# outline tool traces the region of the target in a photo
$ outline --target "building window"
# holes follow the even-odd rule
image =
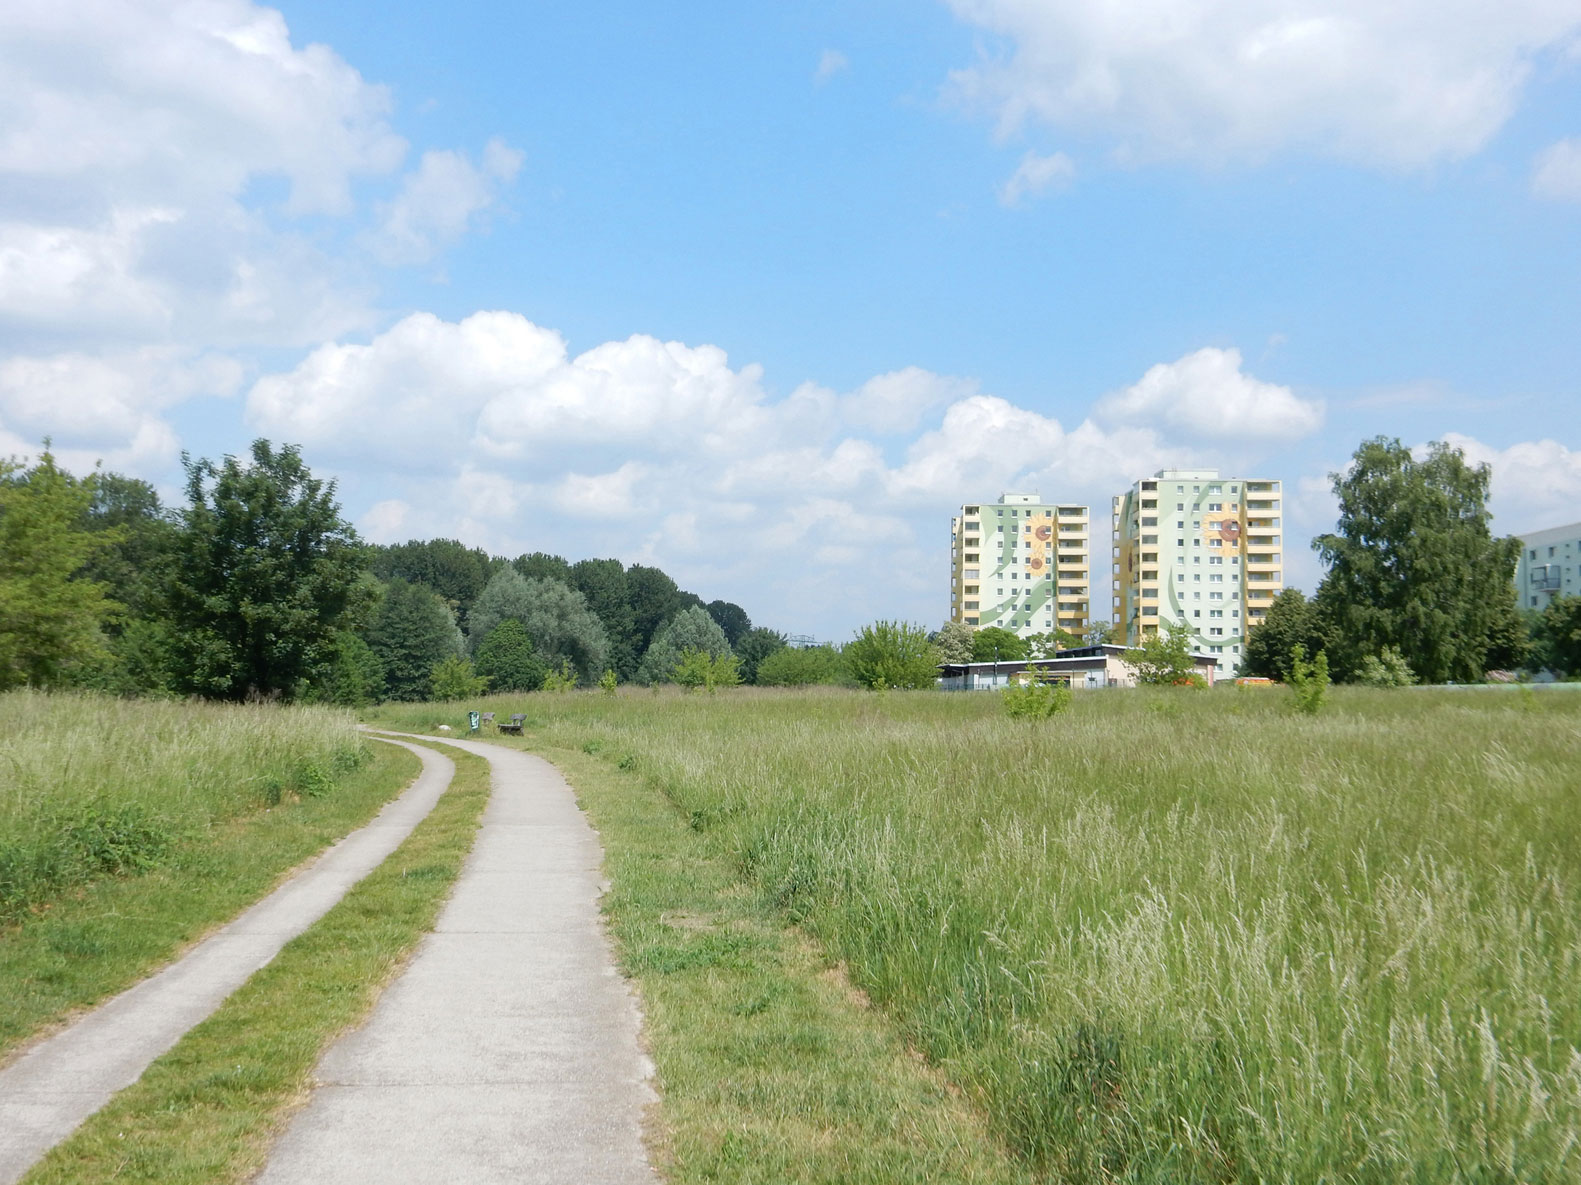
[[[1209,631],[1209,635],[1215,637],[1223,637],[1223,629],[1220,627],[1211,627]]]

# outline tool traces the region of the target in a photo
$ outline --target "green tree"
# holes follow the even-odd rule
[[[436,701],[453,701],[482,695],[487,691],[489,681],[486,677],[477,675],[470,660],[459,656],[453,656],[442,660],[432,668],[430,686],[431,698]]]
[[[462,620],[487,582],[495,564],[486,551],[469,547],[454,539],[435,539],[371,548],[372,572],[383,581],[398,579],[427,586],[442,597]]]
[[[842,654],[829,644],[806,648],[782,648],[760,661],[757,667],[755,682],[762,686],[799,686],[840,684],[848,678]]]
[[[688,605],[686,597],[671,578],[660,569],[634,564],[628,568],[626,574],[633,619],[633,644],[636,654],[645,654],[663,625]]]
[[[475,648],[498,623],[512,617],[522,623],[542,660],[552,668],[568,660],[581,679],[590,683],[605,666],[608,653],[607,639],[599,619],[590,611],[583,595],[566,584],[553,580],[522,577],[512,565],[498,569],[474,604],[468,623],[470,644]]]
[[[878,621],[862,628],[843,651],[846,667],[858,685],[872,689],[934,687],[938,676],[939,652],[923,627],[897,621]]]
[[[588,606],[603,626],[608,644],[608,662],[616,671],[618,679],[629,680],[634,677],[640,653],[636,648],[636,631],[626,570],[619,560],[612,559],[581,560],[570,567],[572,586],[584,596]]]
[[[102,662],[106,656],[102,628],[117,607],[107,596],[105,584],[86,577],[85,569],[97,552],[118,539],[114,532],[85,530],[83,523],[94,498],[94,478],[78,479],[59,469],[47,444],[34,467],[25,470],[15,461],[0,460],[0,690],[24,684],[47,687],[66,683],[78,668]]]
[[[1089,623],[1083,634],[1083,641],[1087,646],[1114,645],[1123,644],[1123,632],[1118,625],[1107,621],[1097,620]]]
[[[490,687],[496,691],[535,691],[542,687],[548,666],[537,656],[525,626],[516,618],[508,618],[494,627],[478,646],[474,656],[476,671],[490,680]]]
[[[1205,687],[1205,679],[1197,670],[1190,650],[1192,630],[1188,623],[1172,622],[1162,629],[1144,636],[1140,647],[1128,653],[1123,660],[1133,672],[1140,685]]]
[[[732,653],[723,631],[703,607],[693,606],[681,611],[659,631],[638,668],[637,681],[648,684],[672,681],[674,670],[687,649],[705,652],[713,659]]]
[[[1401,654],[1392,647],[1385,647],[1379,655],[1368,655],[1364,657],[1355,681],[1363,685],[1378,688],[1390,688],[1411,686],[1415,681],[1414,674]]]
[[[339,630],[356,627],[367,608],[359,576],[366,566],[366,554],[335,500],[335,483],[313,478],[294,445],[275,449],[262,438],[252,445],[250,465],[228,455],[220,466],[184,457],[188,498],[171,597],[178,686],[185,691],[221,699],[289,697],[326,660]]]
[[[1486,503],[1490,473],[1487,465],[1469,466],[1460,450],[1440,442],[1430,445],[1426,458],[1418,461],[1400,441],[1377,437],[1360,445],[1347,472],[1331,475],[1341,511],[1336,530],[1313,541],[1329,569],[1316,598],[1340,648],[1337,665],[1345,677],[1356,671],[1363,656],[1393,645],[1424,682],[1479,681],[1512,597],[1511,577],[1519,552],[1519,540],[1492,537]]]
[[[1549,670],[1560,676],[1572,677],[1581,674],[1581,596],[1559,596],[1550,601],[1541,612],[1532,628],[1533,642],[1529,663],[1538,670]]]
[[[967,663],[973,660],[973,628],[965,623],[951,620],[945,623],[934,636],[933,641],[939,650],[941,663]]]
[[[1057,628],[1049,632],[1031,635],[1025,639],[1028,657],[1050,658],[1062,651],[1079,648],[1085,644],[1083,637],[1063,628]]]
[[[367,640],[384,669],[385,696],[396,701],[421,701],[429,695],[434,667],[447,658],[461,656],[465,646],[450,609],[439,595],[426,586],[395,579],[386,586],[381,604],[367,632]]]
[[[325,662],[316,672],[301,697],[306,702],[329,703],[351,707],[363,707],[377,702],[384,697],[384,666],[370,645],[360,635],[344,630],[338,633],[329,646]]]
[[[1002,627],[990,626],[976,630],[972,640],[972,662],[1010,662],[1023,661],[1029,657],[1030,649],[1028,641],[1012,631]]]
[[[1320,650],[1313,661],[1307,662],[1305,648],[1298,644],[1293,649],[1291,654],[1289,684],[1298,711],[1311,715],[1317,714],[1323,706],[1330,683],[1329,667],[1326,653]]]
[[[755,627],[747,632],[733,649],[740,662],[740,674],[744,683],[758,683],[758,669],[763,661],[786,647],[785,635],[766,627]]]
[[[1014,684],[1001,692],[1002,702],[1007,714],[1013,718],[1033,720],[1045,720],[1068,708],[1073,698],[1071,687],[1067,681],[1051,681],[1039,674]]]
[[[1239,674],[1285,681],[1289,679],[1291,651],[1299,644],[1308,654],[1328,649],[1329,639],[1316,602],[1308,600],[1299,589],[1283,590],[1273,601],[1263,621],[1249,630]]]
[[[571,567],[565,559],[557,555],[540,552],[535,552],[519,556],[510,563],[520,575],[528,579],[555,581],[568,586],[573,584]]]
[[[705,606],[706,610],[724,632],[730,647],[735,648],[740,641],[752,628],[751,620],[743,608],[733,603],[716,599]]]

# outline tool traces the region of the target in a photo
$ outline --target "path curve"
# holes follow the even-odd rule
[[[258,1185],[373,1182],[434,1183],[552,1182],[556,1185],[654,1183],[641,1140],[642,1109],[655,1098],[647,1083],[653,1069],[639,1047],[640,1018],[635,1000],[614,965],[599,915],[601,845],[554,766],[519,750],[481,742],[441,740],[490,761],[493,791],[478,837],[433,932],[424,937],[403,975],[384,992],[366,1024],[334,1045],[316,1067],[314,1092],[272,1151]]]
[[[151,1062],[171,1048],[187,1031],[210,1015],[233,991],[338,902],[349,889],[386,859],[433,807],[454,776],[454,762],[429,748],[388,740],[412,751],[423,761],[420,776],[369,823],[341,839],[301,871],[173,963],[91,1011],[60,1032],[33,1047],[0,1072],[0,1185],[10,1185],[121,1089],[135,1082]]]

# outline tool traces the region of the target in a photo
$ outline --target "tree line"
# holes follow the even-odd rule
[[[314,477],[296,448],[258,440],[246,458],[226,457],[219,463],[185,457],[185,504],[167,508],[149,483],[107,471],[77,477],[61,469],[48,446],[32,467],[0,460],[0,686],[81,687],[128,695],[193,695],[222,700],[273,699],[361,704],[386,699],[426,699],[463,679],[498,690],[536,690],[547,682],[672,681],[682,661],[707,655],[709,680],[755,681],[762,663],[787,647],[783,634],[753,625],[744,608],[721,599],[706,603],[656,567],[604,559],[574,561],[538,552],[506,560],[453,540],[414,541],[394,546],[365,545],[339,511],[335,483]]]

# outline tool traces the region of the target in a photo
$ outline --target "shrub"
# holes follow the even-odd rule
[[[755,681],[762,686],[799,686],[841,683],[845,678],[845,670],[841,656],[831,645],[804,648],[784,648],[759,661]]]
[[[897,621],[878,621],[862,628],[855,639],[846,645],[843,652],[847,668],[859,685],[872,689],[934,687],[938,675],[939,653],[923,627]]]
[[[546,665],[536,652],[526,627],[516,618],[507,618],[491,629],[478,645],[474,658],[477,671],[489,678],[491,688],[496,691],[534,691],[541,687],[547,673]]]
[[[1013,718],[1035,720],[1047,719],[1069,707],[1074,694],[1067,682],[1046,680],[1041,674],[1007,688],[1000,695],[1007,714]]]
[[[1326,652],[1320,650],[1312,662],[1307,662],[1304,648],[1298,644],[1292,648],[1289,684],[1294,695],[1297,710],[1303,713],[1315,715],[1322,709],[1330,683],[1328,663]]]
[[[614,695],[618,684],[618,678],[614,668],[607,668],[603,673],[598,682],[599,689],[606,695]]]
[[[1386,645],[1378,656],[1369,655],[1364,658],[1356,675],[1356,682],[1370,687],[1389,688],[1411,686],[1416,681],[1412,670],[1397,648]]]
[[[559,668],[548,672],[543,681],[542,690],[553,693],[561,693],[573,690],[577,683],[576,673],[569,659],[563,659]]]
[[[431,677],[431,695],[435,701],[449,701],[481,695],[486,691],[489,681],[487,677],[477,675],[470,660],[458,657],[449,657],[434,665]]]

